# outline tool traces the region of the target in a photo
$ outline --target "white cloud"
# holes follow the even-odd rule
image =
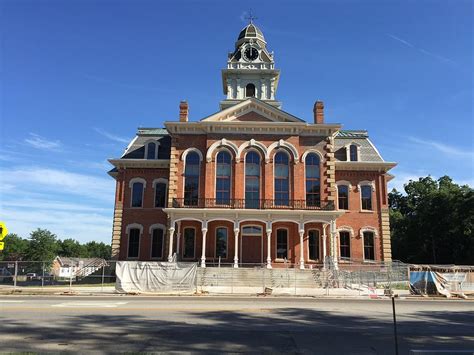
[[[424,54],[432,57],[444,62],[452,64],[457,64],[456,62],[448,58],[444,57],[432,52],[420,47],[418,47],[411,43],[399,37],[392,34],[388,34],[386,35],[408,47],[412,48]]]
[[[410,180],[414,181],[418,181],[420,177],[425,177],[429,175],[435,180],[439,179],[441,176],[435,176],[427,173],[426,171],[418,170],[419,171],[408,172],[404,171],[396,172],[391,173],[396,177],[388,183],[388,191],[391,191],[394,187],[398,191],[404,193],[404,185],[407,184]],[[470,187],[474,187],[474,179],[457,179],[453,178],[453,182],[459,185],[469,185]]]
[[[34,133],[29,133],[30,137],[25,139],[24,140],[25,143],[35,148],[43,150],[54,151],[58,151],[62,150],[62,146],[61,142],[57,140],[53,141]]]
[[[7,174],[3,174],[0,178],[2,184],[15,185],[17,194],[20,196],[28,191],[48,191],[49,193],[67,195],[75,195],[79,197],[87,197],[91,199],[105,201],[113,203],[114,193],[114,179],[105,177],[101,178],[90,175],[69,172],[67,171],[48,168],[36,167],[20,167],[9,170]]]
[[[409,140],[416,143],[424,145],[428,147],[433,148],[441,152],[451,156],[465,157],[466,158],[474,159],[474,153],[473,151],[460,148],[452,146],[442,143],[434,141],[421,139],[414,137],[409,137]]]
[[[95,131],[105,137],[113,141],[115,141],[121,143],[129,143],[130,139],[129,139],[122,137],[116,135],[103,130],[103,129],[98,128],[94,128]]]

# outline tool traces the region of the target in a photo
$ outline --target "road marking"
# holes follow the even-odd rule
[[[123,305],[129,303],[127,302],[65,302],[65,303],[50,305],[53,307],[73,308],[84,307],[96,307],[101,308],[99,307],[108,308],[116,308],[120,305]]]
[[[23,303],[27,301],[21,300],[0,300],[0,303]]]

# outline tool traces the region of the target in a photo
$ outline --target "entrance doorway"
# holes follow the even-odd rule
[[[240,259],[243,264],[247,263],[252,264],[261,264],[263,259],[263,252],[262,245],[263,231],[261,226],[243,226],[241,233],[241,252]]]

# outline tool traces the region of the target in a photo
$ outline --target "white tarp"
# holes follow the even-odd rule
[[[123,293],[166,293],[193,292],[195,289],[197,273],[197,263],[183,263],[132,261],[118,261],[116,267],[116,291]]]

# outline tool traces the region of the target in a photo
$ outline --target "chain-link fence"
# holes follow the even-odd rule
[[[113,292],[115,289],[116,276],[115,271],[116,261],[108,261],[101,259],[89,259],[84,262],[77,262],[66,265],[62,265],[55,261],[51,262],[31,261],[0,261],[0,290],[15,290],[26,289],[33,290],[39,288],[43,290],[60,291],[65,292],[80,289],[84,291],[90,290],[92,292]]]

